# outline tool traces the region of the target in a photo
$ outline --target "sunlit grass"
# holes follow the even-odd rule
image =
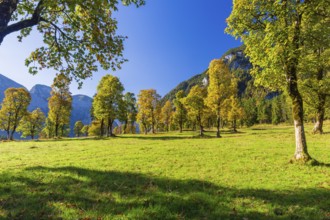
[[[155,135],[126,135],[108,139],[81,139],[52,141],[6,142],[0,143],[0,219],[156,219],[330,219],[330,132],[323,135],[312,135],[307,132],[307,137],[310,155],[324,164],[317,166],[306,166],[288,163],[294,152],[293,126],[271,126],[261,125],[247,129],[240,129],[238,134],[224,130],[222,134],[223,138],[192,138],[196,133],[187,131],[181,134],[175,132]],[[205,132],[210,136],[214,136],[215,132]],[[329,123],[325,126],[325,131],[329,130]],[[308,126],[307,131],[311,130]]]

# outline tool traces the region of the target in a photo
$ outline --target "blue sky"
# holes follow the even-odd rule
[[[118,21],[118,34],[128,36],[125,42],[125,50],[124,55],[129,61],[123,65],[121,70],[114,72],[102,70],[94,74],[93,78],[85,81],[82,89],[77,90],[77,84],[73,83],[71,87],[72,94],[83,94],[91,96],[95,93],[97,85],[102,76],[108,73],[118,76],[124,85],[126,91],[137,93],[142,89],[154,88],[163,96],[182,81],[202,72],[208,67],[209,62],[213,59],[218,58],[229,49],[240,45],[241,43],[223,32],[226,26],[225,20],[231,12],[232,0],[147,0],[147,4],[139,8],[121,6],[116,14]],[[25,58],[29,55],[32,50],[41,45],[41,37],[36,32],[21,42],[17,42],[16,34],[8,35],[0,47],[0,73],[23,85],[29,89],[36,84],[51,85],[55,72],[51,70],[39,72],[36,76],[30,75],[24,63]]]

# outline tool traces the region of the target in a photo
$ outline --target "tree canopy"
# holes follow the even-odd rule
[[[13,140],[14,134],[21,120],[28,112],[27,113],[27,108],[30,103],[31,99],[30,93],[23,88],[8,88],[5,92],[5,97],[2,103],[0,111],[0,129],[5,130],[7,134],[7,139],[9,140]]]
[[[118,69],[125,60],[122,55],[123,51],[123,42],[125,38],[116,34],[117,26],[117,22],[114,16],[114,12],[118,10],[118,0],[88,0],[84,1],[76,0],[64,0],[60,1],[46,0],[6,0],[0,2],[0,46],[3,42],[4,38],[8,35],[18,31],[20,32],[18,38],[20,42],[33,31],[37,31],[42,35],[43,39],[44,45],[32,52],[30,56],[26,59],[26,64],[29,68],[30,73],[35,74],[40,70],[47,68],[51,68],[60,73],[66,74],[70,78],[76,79],[81,85],[82,79],[92,76],[92,73],[98,70],[98,63],[105,69]],[[122,0],[123,5],[132,5],[140,6],[144,4],[145,0]]]
[[[93,101],[93,112],[95,117],[99,120],[104,121],[107,125],[107,136],[111,136],[113,135],[112,131],[112,127],[114,120],[119,118],[122,112],[124,103],[123,98],[123,92],[124,88],[122,84],[117,77],[108,74],[102,78],[97,88],[97,93]]]
[[[286,91],[290,97],[292,102],[296,141],[296,148],[294,160],[307,161],[311,159],[307,149],[307,145],[304,128],[304,121],[303,98],[299,89],[300,79],[304,77],[308,77],[305,73],[299,70],[301,65],[305,65],[302,52],[304,48],[310,40],[308,37],[309,29],[305,28],[311,24],[311,20],[308,18],[310,14],[320,13],[324,13],[324,17],[329,15],[318,9],[328,7],[327,0],[312,1],[306,0],[299,0],[293,1],[285,0],[281,1],[243,0],[235,0],[233,10],[227,21],[228,25],[226,31],[237,38],[241,38],[246,46],[245,52],[249,57],[253,65],[252,73],[254,74],[256,83],[272,89],[281,89]],[[328,38],[328,35],[321,31],[320,35]]]

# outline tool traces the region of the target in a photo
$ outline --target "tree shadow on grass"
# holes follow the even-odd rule
[[[19,174],[12,174],[8,173],[0,175],[0,219],[101,219],[105,218],[110,219],[116,218],[123,219],[242,219],[313,219],[326,218],[330,213],[330,191],[322,188],[291,191],[275,191],[259,189],[241,189],[219,186],[205,181],[195,180],[180,180],[165,178],[160,178],[143,174],[123,172],[90,170],[76,167],[62,167],[58,168],[38,167],[32,167]]]

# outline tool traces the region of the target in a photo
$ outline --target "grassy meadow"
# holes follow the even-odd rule
[[[330,131],[329,121],[323,129],[327,132],[323,135],[312,135],[307,132],[307,137],[310,154],[322,164],[315,166],[288,163],[294,153],[293,127],[284,125],[278,126],[260,126],[242,129],[235,133],[224,130],[221,139],[212,138],[216,132],[205,132],[210,138],[191,138],[196,134],[188,131],[181,134],[174,132],[152,135],[123,135],[115,138],[103,139],[84,138],[80,139],[67,139],[52,141],[0,142],[0,219],[214,219],[238,219],[242,220],[263,219],[330,219]],[[307,131],[312,129],[309,125]]]

